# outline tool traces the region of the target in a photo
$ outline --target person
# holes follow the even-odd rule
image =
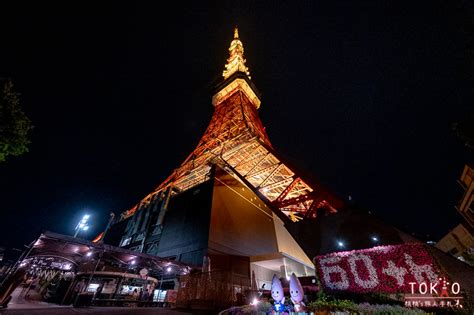
[[[27,290],[25,294],[25,297],[29,297],[30,295],[29,293],[31,289],[36,290],[39,285],[40,278],[38,276],[34,276],[34,277]]]
[[[33,280],[33,277],[31,276],[29,276],[25,274],[26,280],[23,281],[25,282],[22,282],[23,287],[21,293],[19,294],[23,295],[26,292]]]
[[[138,299],[138,295],[139,296],[137,288],[135,288],[132,293],[133,300],[134,299]]]
[[[104,282],[103,284],[102,282],[96,290],[95,294],[95,298],[100,298],[100,296],[102,292],[104,286]]]
[[[149,302],[153,302],[154,300],[154,286],[151,286],[149,290],[148,300]]]
[[[141,302],[143,294],[143,289],[141,288],[139,288],[138,295],[138,300],[140,300]]]
[[[143,292],[141,300],[144,301],[148,301],[149,296],[149,292],[148,289],[145,289]]]

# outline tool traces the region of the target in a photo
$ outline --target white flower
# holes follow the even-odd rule
[[[377,286],[379,282],[378,283],[378,278],[376,270],[373,265],[371,258],[364,254],[356,254],[349,257],[348,260],[351,269],[352,275],[353,273],[355,283],[361,287],[367,289],[373,288]],[[368,272],[368,279],[365,280],[361,278],[358,272],[357,267],[356,261],[360,260],[363,262]]]
[[[425,280],[423,274],[425,274],[429,281],[429,282],[433,283],[437,283],[438,277],[438,276],[433,270],[431,265],[417,265],[413,260],[412,256],[405,254],[405,261],[406,263],[409,267],[411,272],[419,284],[420,283],[425,282]]]
[[[337,256],[333,256],[331,257],[327,257],[320,260],[321,269],[323,273],[323,278],[327,287],[331,289],[344,290],[348,288],[350,284],[348,279],[347,274],[344,269],[337,265],[329,266],[325,264],[331,264],[340,262],[341,258]],[[332,273],[340,275],[340,281],[331,281],[331,275]]]
[[[382,270],[383,273],[387,275],[395,278],[397,282],[397,285],[400,287],[404,285],[404,279],[407,272],[407,269],[403,267],[397,267],[393,261],[389,259],[388,263],[388,267],[383,269]]]

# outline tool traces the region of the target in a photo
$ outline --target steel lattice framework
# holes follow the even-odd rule
[[[276,211],[280,211],[294,221],[306,218],[316,218],[318,208],[322,208],[330,212],[334,212],[343,205],[340,200],[317,183],[311,182],[279,157],[272,146],[257,112],[260,102],[253,84],[250,80],[249,72],[243,56],[243,47],[236,28],[234,32],[234,38],[229,49],[230,55],[223,74],[225,80],[218,88],[213,98],[213,103],[215,110],[208,127],[195,149],[185,160],[166,180],[134,207],[122,214],[122,219],[134,214],[139,207],[146,206],[157,198],[165,198],[165,193],[169,192],[171,196],[191,188],[209,179],[212,166],[217,165],[226,170],[251,188],[270,207]]]

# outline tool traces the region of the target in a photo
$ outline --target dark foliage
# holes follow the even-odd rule
[[[8,156],[17,156],[29,151],[28,150],[28,145],[30,142],[28,138],[28,133],[32,128],[31,121],[22,110],[20,106],[19,94],[14,91],[12,80],[4,80],[3,82],[3,91],[0,92],[0,163],[6,161]]]

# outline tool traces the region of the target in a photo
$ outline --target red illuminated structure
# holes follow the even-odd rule
[[[261,101],[245,64],[244,49],[236,28],[223,74],[223,80],[216,88],[211,101],[215,109],[209,125],[197,146],[179,167],[152,192],[131,209],[124,212],[106,234],[105,243],[185,263],[205,271],[222,272],[221,276],[212,276],[243,287],[250,283],[251,273],[255,273],[259,287],[270,286],[273,274],[288,278],[293,272],[298,276],[311,276],[315,274],[314,265],[299,243],[289,231],[288,225],[317,221],[320,213],[336,213],[343,205],[342,201],[292,166],[279,155],[273,147],[258,114]]]
[[[236,27],[229,51],[230,55],[223,73],[224,81],[218,85],[212,100],[215,110],[209,126],[195,149],[177,169],[162,183],[136,206],[122,214],[122,218],[126,218],[134,214],[139,207],[148,205],[156,198],[165,198],[168,193],[172,196],[187,190],[207,180],[213,164],[226,170],[254,191],[271,209],[282,213],[293,221],[316,217],[318,209],[323,208],[327,211],[334,212],[342,206],[342,202],[317,183],[313,182],[282,159],[272,146],[257,111],[261,103],[258,92],[251,80],[248,69],[245,65],[244,49]]]

